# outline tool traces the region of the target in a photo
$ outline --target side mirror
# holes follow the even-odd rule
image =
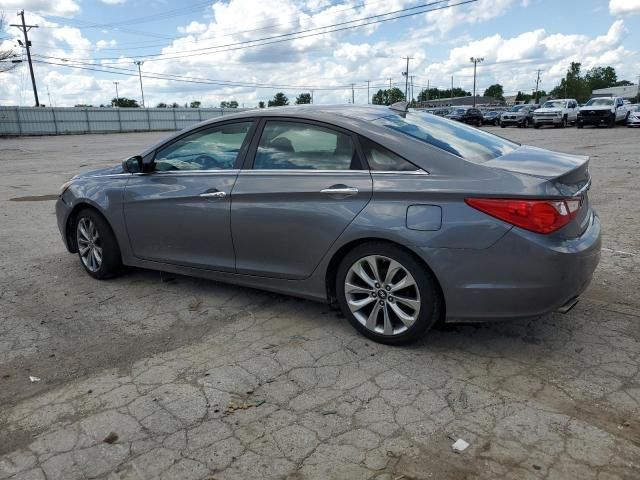
[[[137,155],[129,158],[123,161],[122,164],[123,171],[126,173],[139,173],[143,172],[143,160],[141,155]]]

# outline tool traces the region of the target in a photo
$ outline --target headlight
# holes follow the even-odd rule
[[[77,177],[78,176],[74,176],[72,179],[66,182],[60,187],[59,192],[59,196],[62,196],[64,193],[71,185]]]

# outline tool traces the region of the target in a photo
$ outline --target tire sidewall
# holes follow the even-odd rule
[[[343,313],[355,329],[367,337],[377,342],[392,345],[398,345],[412,342],[423,336],[440,318],[441,302],[439,291],[436,286],[436,282],[427,267],[411,254],[396,246],[382,242],[376,243],[372,242],[358,246],[348,253],[341,262],[336,275],[336,289],[337,299]],[[350,267],[358,260],[369,255],[377,255],[391,258],[399,262],[414,277],[420,295],[421,303],[420,311],[414,324],[403,333],[393,336],[386,336],[371,331],[359,322],[351,312],[347,303],[344,288],[345,278]]]
[[[106,220],[100,214],[90,209],[86,209],[79,212],[75,218],[74,227],[74,234],[77,243],[78,229],[79,222],[82,218],[86,218],[92,221],[97,228],[100,239],[100,245],[102,249],[103,258],[99,269],[94,272],[86,267],[78,250],[78,257],[82,266],[87,273],[94,278],[99,279],[104,279],[112,277],[116,275],[120,272],[122,267],[121,254],[115,236]]]

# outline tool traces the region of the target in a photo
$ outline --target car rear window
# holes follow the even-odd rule
[[[421,112],[411,112],[404,114],[394,114],[376,119],[374,122],[446,151],[474,163],[482,163],[504,155],[518,148],[518,144],[464,124]]]

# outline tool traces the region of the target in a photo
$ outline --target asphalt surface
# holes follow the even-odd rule
[[[165,135],[161,133],[0,139],[0,350],[0,479],[285,478],[467,479],[640,479],[640,190],[638,186],[640,131],[628,129],[485,129],[536,146],[591,156],[593,183],[590,197],[603,222],[603,257],[590,288],[572,311],[535,320],[446,327],[433,331],[423,342],[407,347],[379,346],[358,335],[339,314],[322,304],[197,279],[138,270],[104,283],[85,275],[76,256],[66,253],[58,234],[53,207],[59,185],[78,172],[111,165]],[[450,446],[460,437],[471,445],[457,454]]]

